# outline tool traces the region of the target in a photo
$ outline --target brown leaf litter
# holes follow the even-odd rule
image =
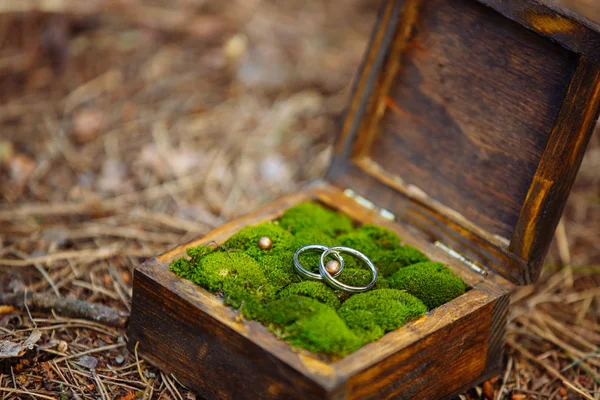
[[[0,341],[19,356],[0,359],[0,393],[3,399],[192,399],[196,397],[173,377],[155,369],[125,349],[126,333],[123,327],[131,306],[133,270],[141,261],[203,233],[313,179],[322,176],[330,157],[338,118],[349,95],[350,83],[360,62],[379,3],[362,0],[299,2],[194,1],[20,1],[0,4],[0,281]],[[600,284],[600,138],[595,134],[555,238],[543,277],[538,284],[515,290],[507,334],[508,348],[505,373],[459,396],[464,399],[571,399],[600,397]]]
[[[29,336],[21,343],[16,343],[6,340],[0,340],[0,359],[5,358],[20,357],[25,354],[26,351],[33,349],[34,345],[40,340],[41,336],[41,331],[34,329]]]

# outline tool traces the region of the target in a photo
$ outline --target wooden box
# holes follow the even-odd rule
[[[334,159],[324,180],[221,227],[201,238],[147,261],[135,271],[129,344],[132,349],[139,343],[140,355],[204,397],[229,399],[284,398],[368,398],[437,399],[450,397],[493,375],[501,369],[505,326],[511,286],[535,282],[598,115],[600,91],[600,27],[546,0],[388,0],[383,6],[336,142]],[[246,225],[277,218],[285,209],[305,200],[316,200],[359,221],[381,224],[396,231],[404,241],[449,266],[467,282],[471,289],[461,296],[342,359],[332,362],[306,352],[297,352],[258,323],[246,321],[210,293],[168,271],[168,262],[184,255],[187,247],[222,241]]]

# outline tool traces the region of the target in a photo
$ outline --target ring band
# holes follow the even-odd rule
[[[326,281],[330,286],[343,291],[351,293],[358,293],[366,291],[370,289],[375,285],[377,278],[377,271],[375,266],[366,255],[352,248],[341,246],[337,246],[325,249],[320,258],[319,269],[321,276],[319,277]],[[337,255],[339,256],[339,252],[348,253],[360,259],[366,263],[373,273],[373,277],[370,283],[365,286],[360,287],[350,286],[336,280],[335,277],[340,274],[338,272],[334,277],[326,270],[324,262],[325,258],[330,254],[334,256]]]
[[[295,253],[293,259],[296,270],[302,275],[308,278],[316,280],[324,280],[322,274],[313,273],[307,270],[300,264],[299,259],[299,255],[305,251],[310,250],[320,250],[325,252],[331,249],[326,246],[320,245],[314,244],[316,245],[310,245],[304,246],[298,249]],[[328,273],[328,276],[332,278],[332,279],[338,276],[342,271],[344,267],[344,261],[341,255],[337,253],[332,253],[332,256],[337,259],[340,264],[340,269],[336,274],[332,276]],[[321,264],[324,259],[321,255]]]

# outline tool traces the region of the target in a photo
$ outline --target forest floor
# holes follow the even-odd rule
[[[126,315],[131,307],[132,270],[143,260],[208,231],[322,175],[328,163],[340,115],[350,94],[350,84],[359,64],[376,14],[377,4],[367,0],[279,2],[233,0],[228,2],[179,0],[154,2],[105,0],[74,2],[40,1],[36,10],[26,1],[0,4],[0,296],[0,340],[24,345],[13,350],[21,357],[0,358],[0,399],[195,399],[174,377],[153,368],[125,349],[127,336],[119,321],[106,324],[68,317],[42,308],[44,299],[62,298],[103,304]],[[535,285],[517,288],[513,297],[507,339],[506,373],[460,396],[464,399],[600,399],[600,135],[595,132],[552,246],[541,281]],[[20,307],[14,299],[26,298],[31,307]]]

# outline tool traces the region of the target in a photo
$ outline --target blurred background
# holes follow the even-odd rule
[[[150,367],[125,350],[126,331],[57,315],[41,309],[21,309],[13,300],[26,292],[104,304],[126,313],[130,309],[132,271],[141,261],[201,234],[280,195],[298,190],[303,184],[322,175],[329,161],[338,119],[343,110],[381,1],[357,0],[274,1],[258,0],[86,0],[1,0],[0,11],[0,297],[0,339],[22,344],[36,325],[40,332],[35,349],[16,359],[0,358],[0,393],[3,398],[117,399],[150,398],[191,399],[196,398],[172,377]],[[520,288],[514,295],[508,334],[507,372],[460,396],[471,399],[600,398],[600,140],[595,132],[547,259],[543,279],[535,286]],[[600,22],[600,7],[595,0],[562,1]]]

